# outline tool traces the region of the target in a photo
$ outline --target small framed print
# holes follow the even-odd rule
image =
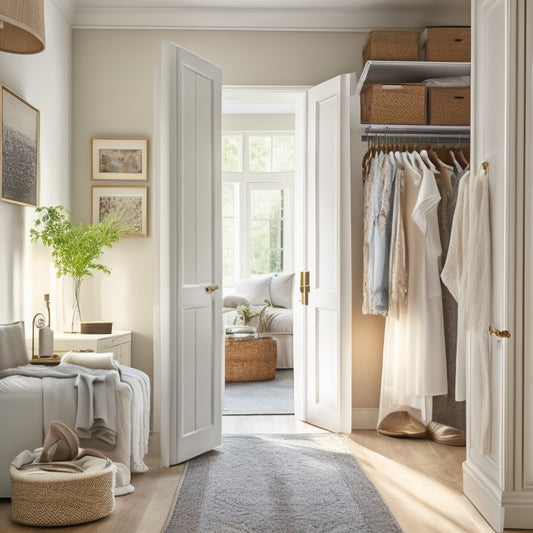
[[[120,235],[125,236],[147,236],[147,186],[92,186],[92,224],[99,224],[105,217],[111,214],[119,214],[123,223],[127,230]]]
[[[91,138],[91,176],[93,180],[130,180],[147,181],[148,176],[147,172],[148,158],[148,138]]]
[[[39,128],[40,118],[39,111],[6,86],[0,83],[0,116],[1,120],[0,139],[0,198],[5,201],[28,206],[37,206],[39,198]]]

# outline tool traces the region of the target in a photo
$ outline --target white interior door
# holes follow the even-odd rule
[[[163,43],[162,56],[160,134],[160,320],[161,340],[161,451],[163,464],[176,464],[209,450],[221,443],[222,331],[222,307],[220,286],[222,277],[221,252],[221,184],[220,163],[221,71],[214,65],[171,43]]]
[[[306,394],[306,421],[334,432],[351,432],[351,311],[352,301],[351,278],[350,142],[350,99],[355,76],[347,74],[336,77],[308,90],[308,157],[306,189],[306,212],[305,219],[306,245],[304,270],[309,271],[309,291],[308,304],[304,310]]]

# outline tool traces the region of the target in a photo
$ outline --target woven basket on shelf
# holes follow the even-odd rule
[[[377,84],[365,84],[360,94],[361,110],[361,124],[389,124],[412,125],[424,125],[426,120],[425,111],[425,85],[420,84],[387,85]]]
[[[427,92],[428,124],[435,125],[466,126],[470,124],[470,87],[462,87],[458,88],[448,87],[430,87]]]
[[[10,467],[11,491],[11,517],[14,522],[31,526],[48,527],[74,525],[94,521],[109,515],[115,507],[114,492],[116,466],[110,460],[97,457],[89,457],[83,463],[82,472],[55,472],[41,470],[34,468],[19,470],[12,465]]]
[[[226,382],[258,381],[262,381],[274,379],[276,375],[277,347],[277,341],[271,337],[261,337],[257,339],[243,340],[236,340],[226,339],[225,344],[225,378]]]
[[[419,59],[419,43],[421,30],[374,30],[370,32],[365,41],[363,49],[363,61],[373,60],[415,61]]]
[[[426,61],[461,62],[469,62],[471,58],[471,33],[469,27],[428,27],[426,30],[425,55]]]

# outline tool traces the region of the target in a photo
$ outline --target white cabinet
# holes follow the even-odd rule
[[[533,118],[531,112],[533,84],[531,73],[532,44],[527,31],[533,21],[528,0],[472,0],[472,87],[473,91],[471,168],[477,172],[483,160],[489,163],[492,256],[491,325],[500,330],[510,330],[511,338],[490,337],[490,444],[488,450],[482,451],[476,445],[480,434],[479,414],[468,399],[479,393],[480,375],[468,374],[467,419],[467,458],[463,466],[463,485],[465,493],[497,532],[506,528],[533,529],[533,397],[532,393],[533,339],[531,331],[533,284],[533,260],[530,171]],[[478,355],[474,346],[469,356],[471,361]]]
[[[117,330],[110,334],[80,334],[58,333],[54,335],[54,352],[60,355],[72,350],[77,351],[103,353],[113,353],[113,357],[121,364],[131,367],[131,331],[121,330]]]

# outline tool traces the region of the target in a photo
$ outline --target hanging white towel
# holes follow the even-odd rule
[[[440,277],[458,303],[458,321],[456,391],[456,401],[466,400],[466,357],[469,353],[472,379],[472,412],[478,414],[479,427],[471,436],[472,441],[483,453],[487,453],[490,447],[490,392],[489,369],[489,345],[488,328],[490,321],[491,299],[491,269],[490,221],[488,177],[483,171],[475,175],[468,172],[461,179],[446,263]]]

